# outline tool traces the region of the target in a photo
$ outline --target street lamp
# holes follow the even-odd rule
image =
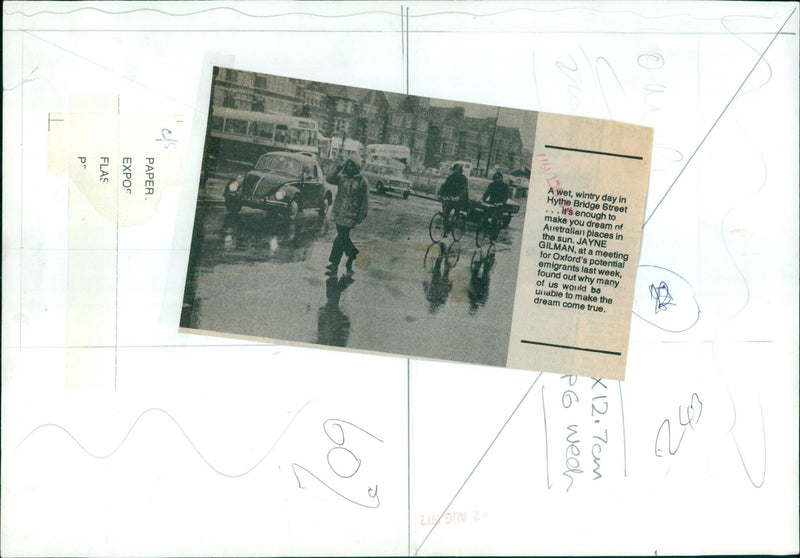
[[[486,166],[485,177],[488,177],[489,172],[495,143],[495,139],[498,126],[499,116],[500,112],[500,108],[498,105],[492,136],[489,153]]]

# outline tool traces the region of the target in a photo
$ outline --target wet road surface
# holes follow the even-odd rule
[[[370,192],[368,218],[350,233],[359,253],[352,276],[345,274],[343,263],[338,277],[326,277],[324,270],[336,231],[330,215],[323,219],[313,210],[302,212],[293,225],[265,216],[264,212],[244,208],[238,216],[228,216],[221,199],[222,181],[208,180],[198,204],[182,326],[203,330],[286,340],[493,365],[505,365],[524,212],[516,215],[492,247],[475,248],[475,224],[470,224],[459,242],[432,243],[427,232],[431,216],[441,208],[436,201],[415,197],[407,198]]]

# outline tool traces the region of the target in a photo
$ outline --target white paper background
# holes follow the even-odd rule
[[[235,3],[129,3],[71,4],[6,2],[4,12],[2,555],[577,554],[798,552],[797,226],[798,222],[798,16],[793,3]],[[557,375],[300,349],[178,334],[177,327],[193,215],[212,61],[249,70],[428,96],[625,121],[654,127],[656,144],[640,263],[680,274],[701,309],[699,321],[683,333],[669,333],[634,316],[626,382],[607,382],[608,411],[601,417],[590,414],[599,388],[583,377],[575,386]],[[66,178],[47,173],[47,113],[68,111],[70,95],[119,94],[121,113],[184,114],[185,186],[167,191],[154,218],[142,226],[120,230],[116,344],[94,350],[113,352],[116,366],[98,372],[114,378],[117,388],[66,389],[67,321]],[[349,421],[384,441],[345,430],[346,444],[363,461],[359,474],[335,487],[352,496],[379,485],[380,508],[360,508],[306,477],[300,490],[291,465],[300,464],[332,484],[325,455],[334,445],[322,428],[330,418]],[[581,471],[567,493],[568,425],[578,428]],[[592,438],[601,426],[609,432],[599,480],[593,482]],[[408,82],[401,33],[401,6],[409,7]],[[645,284],[635,299],[644,316],[656,321]],[[693,393],[702,401],[702,415],[684,428]],[[672,435],[670,456],[657,433],[668,418]],[[248,470],[270,451],[253,471],[234,480],[220,475]],[[566,409],[565,393],[571,387],[580,401]]]

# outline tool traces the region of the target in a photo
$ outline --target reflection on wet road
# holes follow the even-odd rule
[[[352,275],[325,278],[325,266],[336,231],[330,217],[322,218],[313,211],[302,212],[293,224],[245,208],[239,215],[229,216],[218,199],[203,200],[198,206],[182,325],[203,330],[301,342],[498,365],[505,364],[519,253],[519,240],[524,213],[515,217],[508,229],[503,230],[495,245],[477,249],[469,232],[475,230],[472,224],[460,242],[431,243],[427,231],[429,219],[440,208],[435,201],[413,197],[406,199],[370,193],[368,218],[350,234],[360,251]]]
[[[428,247],[423,261],[425,269],[430,269],[430,276],[422,283],[429,305],[429,313],[434,314],[447,300],[453,285],[449,277],[451,271],[457,263],[460,255],[460,247],[457,242],[447,246],[441,242],[434,242]]]
[[[488,247],[476,248],[473,253],[470,265],[470,285],[468,294],[470,303],[469,308],[470,315],[474,315],[481,307],[485,307],[489,294],[489,286],[491,278],[491,272],[495,262],[495,245],[489,245]]]
[[[312,242],[325,228],[328,224],[317,217],[310,219],[303,219],[293,223],[284,223],[279,220],[265,218],[260,215],[249,214],[244,217],[239,215],[226,215],[222,228],[222,245],[219,254],[221,260],[232,261],[238,257],[248,261],[268,261],[276,263],[286,263],[305,260],[308,256],[308,250]]]
[[[340,295],[355,281],[351,275],[345,275],[339,278],[330,276],[326,281],[326,304],[318,310],[318,331],[316,343],[321,344],[343,347],[347,346],[350,330],[350,320],[339,307]]]

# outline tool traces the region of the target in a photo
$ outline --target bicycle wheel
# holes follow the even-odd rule
[[[502,224],[499,217],[496,216],[492,218],[490,227],[491,233],[491,237],[490,239],[493,245],[496,242],[500,234],[502,228]]]
[[[497,241],[500,231],[499,227],[498,227],[493,224],[490,227],[491,231],[490,238],[490,243],[493,244]]]
[[[486,254],[484,258],[484,271],[490,271],[493,267],[495,263],[495,256],[496,254],[495,249],[495,245],[491,244],[486,250]]]
[[[461,251],[459,244],[453,243],[447,250],[445,254],[445,260],[447,267],[451,269],[455,267],[459,260]]]
[[[441,244],[437,242],[433,242],[427,249],[424,257],[423,266],[426,271],[428,271],[435,267],[437,261],[440,261],[443,256],[442,248]]]
[[[470,269],[471,273],[477,273],[480,269],[483,262],[480,248],[473,251],[473,252],[470,264]]]
[[[444,214],[441,212],[437,212],[431,219],[429,226],[429,236],[433,242],[439,242],[443,239],[444,231]]]
[[[490,226],[487,220],[483,220],[479,225],[476,231],[476,246],[479,248],[491,242],[491,233]]]
[[[455,215],[451,224],[452,231],[452,237],[454,241],[459,241],[463,235],[465,231],[466,227],[466,220],[464,214],[459,212]]]

